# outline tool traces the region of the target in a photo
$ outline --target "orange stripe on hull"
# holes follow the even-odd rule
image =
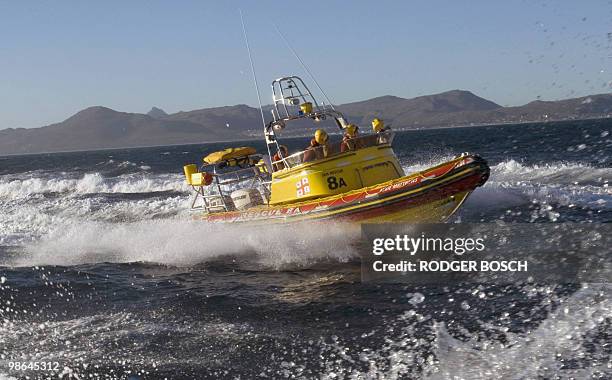
[[[272,207],[258,207],[244,211],[224,212],[204,215],[206,221],[220,223],[255,222],[288,222],[317,219],[335,219],[353,221],[384,221],[388,220],[407,221],[437,221],[448,218],[461,204],[474,189],[485,182],[489,174],[489,168],[483,160],[475,156],[468,156],[439,165],[419,173],[338,196],[288,205]]]

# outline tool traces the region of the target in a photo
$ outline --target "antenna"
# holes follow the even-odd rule
[[[262,104],[255,70],[250,48],[248,40],[247,33],[243,17],[242,11],[243,10],[239,9],[243,32],[246,46],[248,53],[254,84],[256,90],[260,111],[263,125],[264,129],[264,133],[266,133],[266,124]],[[267,144],[268,154],[271,155],[270,151],[269,144]],[[267,134],[266,139],[267,141]]]
[[[287,46],[291,51],[312,80],[323,95],[326,100],[332,109],[335,111],[335,107],[328,97],[311,72],[306,65],[299,56],[295,50],[294,50],[276,24],[274,25],[278,33],[284,41]]]

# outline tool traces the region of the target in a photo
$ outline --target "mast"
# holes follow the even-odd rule
[[[266,145],[269,157],[271,157],[270,147],[269,146],[268,131],[266,125],[261,99],[253,60],[250,47],[249,45],[247,33],[242,11],[240,8],[239,11],[241,20],[245,43],[247,50],[250,63],[251,69],[254,85],[257,95],[264,132],[266,140]]]

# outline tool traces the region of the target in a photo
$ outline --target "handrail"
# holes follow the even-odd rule
[[[322,146],[312,148],[308,148],[303,151],[295,153],[276,161],[271,162],[273,167],[280,167],[284,170],[308,162],[312,162],[323,159],[333,157],[346,152],[369,147],[383,145],[391,144],[394,138],[394,133],[389,131],[376,134],[372,134],[361,136],[348,140],[348,146],[343,150],[342,146],[345,142],[336,142]]]

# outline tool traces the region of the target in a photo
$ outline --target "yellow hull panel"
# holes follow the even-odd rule
[[[467,191],[447,198],[411,208],[401,209],[401,208],[394,212],[389,212],[382,215],[369,218],[360,219],[360,223],[382,223],[399,222],[422,223],[437,223],[445,221],[459,208],[471,193],[471,191]]]
[[[368,223],[391,222],[440,222],[445,220],[457,210],[473,190],[485,182],[489,174],[489,169],[485,161],[476,156],[462,156],[418,173],[346,193],[324,198],[284,205],[266,206],[259,206],[247,210],[207,214],[203,217],[210,222],[233,223],[239,222],[264,223],[278,223],[314,220],[330,220],[363,222]]]
[[[404,173],[390,145],[380,145],[339,154],[329,158],[301,164],[288,169],[275,172],[272,176],[270,205],[286,204],[318,198],[323,198],[348,192],[402,177]]]

